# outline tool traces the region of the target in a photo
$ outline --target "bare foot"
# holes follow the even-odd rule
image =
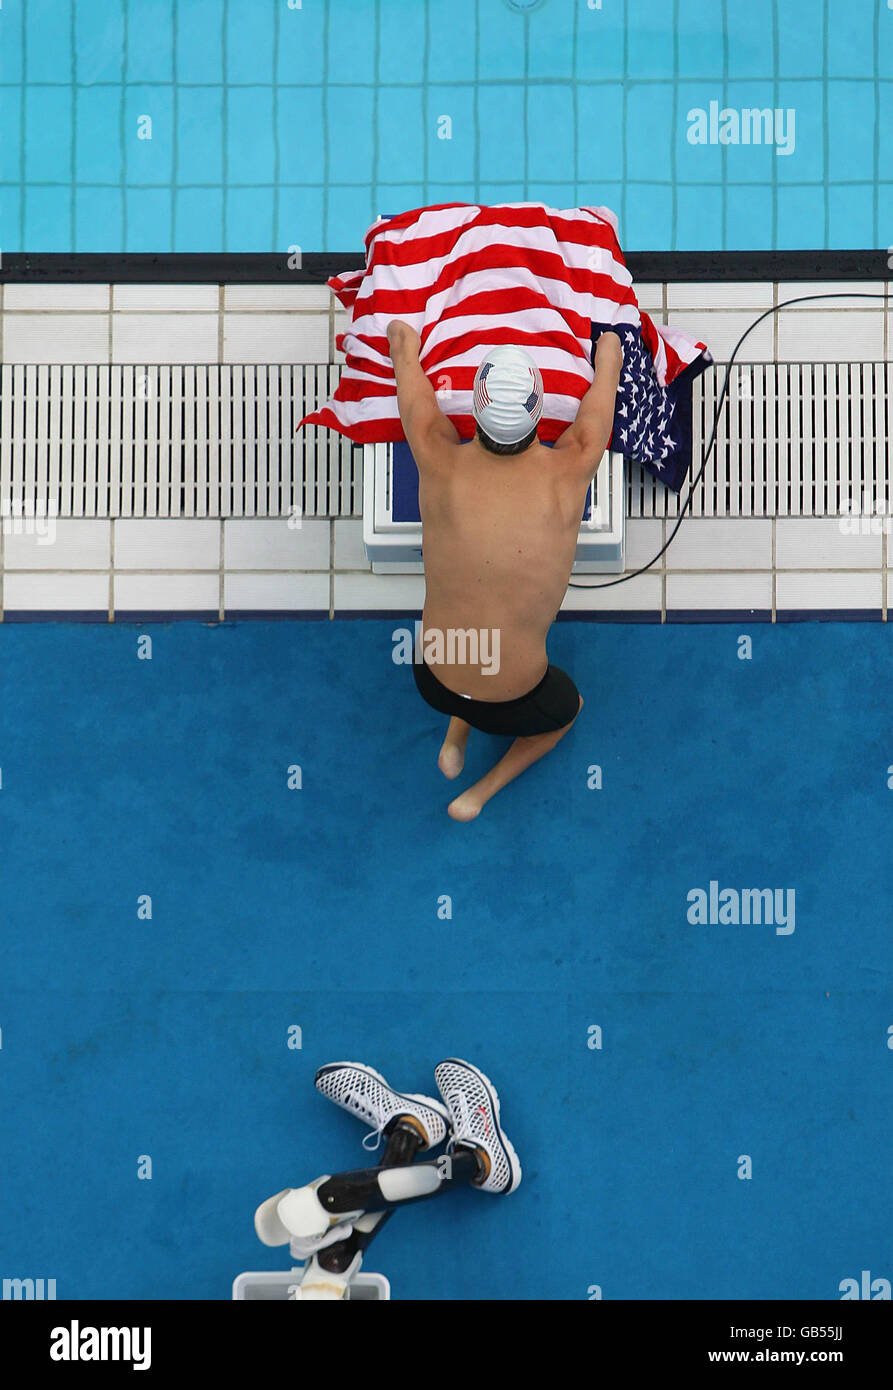
[[[448,807],[448,815],[453,819],[460,822],[466,822],[472,820],[478,816],[482,807],[470,791],[466,791],[452,801]]]
[[[438,757],[438,766],[444,776],[451,780],[455,779],[463,770],[465,757],[465,753],[471,726],[466,722],[456,717],[452,717]]]
[[[448,806],[448,815],[456,821],[467,822],[476,818],[486,803],[499,791],[537,761],[551,751],[570,729],[583,706],[583,698],[579,697],[577,715],[564,727],[553,732],[533,736],[516,738],[506,753],[488,773],[470,788],[459,795]]]
[[[438,766],[444,776],[451,780],[456,778],[462,771],[464,766],[464,750],[454,744],[445,742],[440,751],[438,758]]]

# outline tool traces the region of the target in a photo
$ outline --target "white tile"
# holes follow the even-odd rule
[[[424,605],[425,587],[424,575],[386,575],[358,573],[336,574],[334,578],[334,608],[336,613],[354,610],[374,610],[420,612]]]
[[[772,569],[772,523],[770,518],[750,519],[729,519],[685,518],[666,556],[668,570],[725,570]]]
[[[230,313],[224,315],[224,361],[228,363],[300,363],[327,362],[329,358],[329,314],[262,313]]]
[[[561,606],[562,613],[602,611],[631,611],[660,612],[662,604],[662,580],[660,574],[649,572],[611,587],[601,587],[616,577],[609,574],[572,575],[571,580],[587,587],[568,589]]]
[[[633,287],[639,306],[650,314],[656,310],[663,310],[663,284],[658,282],[645,282],[643,283],[634,283]]]
[[[886,294],[885,285],[883,281],[867,282],[835,282],[831,281],[819,282],[793,282],[778,282],[778,302],[805,296],[834,294],[843,298],[831,300],[818,300],[811,303],[797,305],[787,312],[811,311],[839,307],[851,307],[854,302],[852,298],[853,294]]]
[[[778,573],[776,583],[776,605],[779,612],[783,610],[868,608],[877,609],[882,608],[882,575],[878,573]]]
[[[753,610],[770,611],[772,606],[772,574],[741,573],[712,575],[669,574],[667,580],[667,610]]]
[[[335,570],[370,570],[370,564],[366,557],[363,542],[363,523],[361,519],[335,520],[334,565]]]
[[[225,609],[227,613],[238,610],[285,611],[317,610],[329,613],[329,574],[227,574],[224,581]]]
[[[889,361],[893,359],[893,313],[886,314],[886,331],[885,354],[885,360]]]
[[[327,311],[333,294],[326,284],[246,284],[242,285],[226,285],[224,309],[237,310],[274,311],[279,310],[308,311]]]
[[[14,534],[11,530],[5,531],[3,563],[6,570],[19,569],[63,570],[108,569],[110,562],[110,524],[108,520],[49,518],[41,522],[41,527],[46,529],[46,536]],[[12,526],[13,522],[7,521],[6,526]]]
[[[661,520],[649,518],[629,518],[626,524],[626,566],[628,570],[634,570],[649,562],[663,545],[663,526]],[[663,568],[664,557],[654,567],[657,572]]]
[[[305,518],[298,527],[290,527],[285,519],[233,519],[224,522],[224,565],[226,570],[329,571],[330,524],[328,520]]]
[[[152,284],[137,284],[115,285],[113,289],[113,310],[118,311],[194,311],[217,312],[219,305],[219,287],[215,284]]]
[[[20,610],[108,612],[109,604],[109,579],[104,575],[68,574],[32,574],[8,573],[4,575],[3,592],[4,609],[8,612]]]
[[[188,570],[219,569],[220,522],[212,519],[160,519],[120,519],[115,522],[114,545],[114,569]]]
[[[764,310],[772,306],[773,300],[773,286],[771,282],[717,282],[669,283],[667,287],[667,304],[669,309],[692,309],[733,310],[741,308]]]
[[[130,611],[145,612],[154,611],[185,611],[219,612],[219,583],[217,575],[168,574],[138,575],[116,574],[114,580],[114,602],[116,615]]]
[[[350,325],[352,315],[346,311],[340,309],[335,311],[334,320],[334,333],[333,344],[337,344],[338,336],[346,332]],[[346,360],[345,354],[335,346],[334,350],[333,361],[337,363],[343,364]]]
[[[145,364],[156,363],[216,363],[218,359],[218,315],[209,313],[174,313],[162,314],[116,313],[113,317],[113,362]]]
[[[754,314],[749,311],[737,312],[715,311],[689,312],[675,311],[668,315],[669,325],[683,329],[700,341],[706,344],[717,362],[726,362],[740,337],[753,322]],[[764,321],[749,335],[738,354],[738,361],[772,361],[774,354],[772,318]]]
[[[789,310],[778,315],[778,360],[783,361],[864,361],[882,360],[884,353],[884,315],[882,310],[846,309],[805,313]]]
[[[878,534],[856,535],[846,534],[844,528],[851,528],[860,519],[848,517],[828,518],[779,518],[776,522],[776,565],[778,569],[841,569],[850,570],[878,568],[882,565],[882,535],[878,526]]]
[[[110,285],[98,284],[6,284],[3,300],[5,311],[24,310],[108,310],[110,298]]]
[[[6,363],[103,363],[109,361],[109,316],[104,313],[81,314],[73,313],[57,314],[50,312],[26,314],[5,313],[3,327],[3,358]]]

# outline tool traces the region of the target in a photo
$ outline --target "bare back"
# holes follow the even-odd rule
[[[518,456],[499,456],[488,451],[475,440],[461,446],[444,439],[419,479],[426,585],[423,632],[498,632],[498,670],[491,674],[494,662],[473,661],[433,666],[438,679],[450,689],[484,700],[508,700],[524,695],[544,676],[547,666],[546,637],[567,589],[589,479],[567,466],[563,454],[536,443]]]

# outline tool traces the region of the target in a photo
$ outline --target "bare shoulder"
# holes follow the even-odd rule
[[[589,420],[583,421],[578,418],[563,434],[553,447],[557,466],[572,483],[588,486],[602,461],[610,438],[610,424],[601,424]]]
[[[456,429],[448,418],[438,412],[439,418],[432,416],[423,428],[415,430],[409,441],[413,456],[419,471],[434,472],[448,470],[455,462],[462,444]]]
[[[571,485],[577,485],[586,472],[591,478],[593,467],[587,462],[591,455],[591,442],[581,437],[579,432],[571,426],[562,435],[552,447],[543,451],[551,456],[551,467],[557,478],[567,482]]]

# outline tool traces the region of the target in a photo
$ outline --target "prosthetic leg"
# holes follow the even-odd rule
[[[254,1220],[259,1238],[268,1245],[290,1244],[292,1254],[307,1261],[294,1299],[343,1299],[362,1262],[363,1253],[396,1208],[469,1184],[495,1194],[507,1194],[518,1186],[522,1173],[514,1150],[501,1129],[499,1097],[485,1074],[460,1059],[449,1059],[436,1067],[435,1076],[444,1103],[423,1096],[395,1092],[380,1074],[360,1063],[335,1063],[319,1070],[316,1087],[335,1103],[366,1121],[376,1140],[385,1135],[385,1148],[379,1166],[322,1177],[299,1189],[284,1189],[259,1207]],[[448,1152],[432,1162],[414,1162],[415,1155],[440,1143],[450,1133]]]
[[[361,1267],[363,1252],[388,1218],[387,1205],[379,1199],[368,1212],[359,1198],[381,1196],[375,1184],[379,1173],[391,1169],[407,1170],[418,1152],[440,1145],[446,1137],[448,1113],[442,1103],[426,1096],[395,1091],[381,1074],[363,1064],[346,1062],[326,1065],[316,1074],[316,1088],[329,1099],[365,1122],[371,1131],[364,1139],[364,1147],[377,1146],[383,1134],[386,1145],[378,1168],[362,1170],[365,1182],[353,1182],[349,1192],[338,1176],[326,1176],[301,1189],[286,1190],[265,1202],[255,1215],[257,1235],[267,1244],[290,1244],[292,1255],[307,1260],[295,1298],[345,1298],[349,1284]]]
[[[305,1267],[300,1286],[301,1297],[318,1299],[327,1296],[323,1291],[328,1288],[345,1289],[339,1296],[344,1297],[350,1282],[359,1271],[366,1249],[390,1218],[391,1210],[362,1214],[356,1221],[349,1236],[312,1255]],[[414,1127],[398,1119],[387,1137],[380,1165],[384,1168],[411,1164],[422,1143],[419,1133]]]

